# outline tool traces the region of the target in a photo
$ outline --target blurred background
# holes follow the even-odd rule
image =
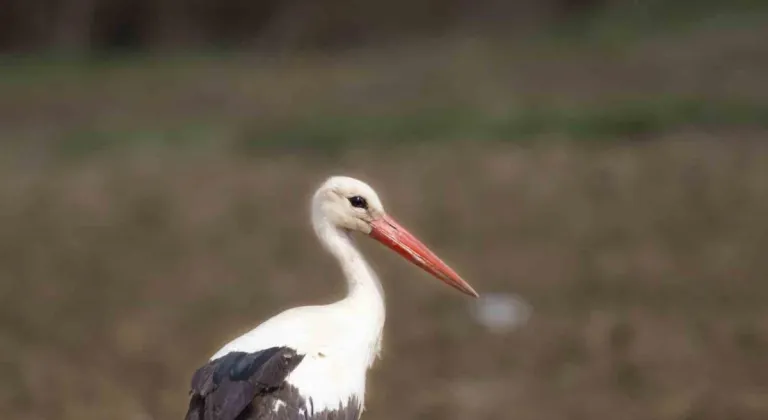
[[[309,195],[330,174],[347,174],[371,182],[393,214],[467,278],[485,298],[475,302],[445,287],[376,244],[360,241],[388,292],[383,358],[370,374],[365,419],[704,420],[768,419],[768,158],[768,2],[757,0],[494,0],[326,1],[272,0],[3,0],[0,10],[0,409],[10,419],[175,419],[185,414],[190,374],[223,344],[286,307],[329,302],[344,295],[341,273],[316,240],[309,224]]]

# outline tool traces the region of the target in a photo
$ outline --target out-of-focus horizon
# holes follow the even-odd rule
[[[368,181],[381,195],[386,207],[472,284],[484,298],[473,303],[363,238],[359,242],[384,283],[388,308],[383,355],[370,374],[364,419],[612,419],[707,420],[768,418],[768,261],[768,42],[768,5],[759,0],[720,1],[526,0],[367,2],[116,0],[7,0],[0,18],[0,358],[7,363],[0,385],[0,409],[10,419],[181,419],[192,372],[224,343],[285,308],[337,300],[344,292],[341,273],[316,240],[308,222],[310,193],[329,175],[346,174]]]

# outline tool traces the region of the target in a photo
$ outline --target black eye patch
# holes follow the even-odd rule
[[[367,201],[363,197],[359,196],[352,196],[354,197],[349,197],[348,199],[351,205],[356,208],[367,209],[368,205]]]

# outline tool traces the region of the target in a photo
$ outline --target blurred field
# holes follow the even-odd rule
[[[389,314],[383,359],[372,374],[368,419],[391,418],[391,403],[404,413],[401,418],[508,418],[511,409],[519,418],[760,419],[768,413],[766,273],[764,250],[768,243],[768,151],[764,144],[741,139],[738,145],[693,134],[676,136],[663,144],[607,147],[589,151],[565,146],[524,149],[508,146],[450,152],[426,148],[408,153],[351,152],[333,163],[310,157],[231,160],[203,157],[175,160],[168,156],[111,160],[2,174],[2,276],[3,359],[10,362],[2,381],[3,408],[15,418],[180,418],[190,371],[224,341],[283,307],[338,298],[343,291],[338,272],[316,243],[306,220],[308,192],[328,173],[341,171],[369,178],[381,191],[391,211],[419,233],[484,292],[512,291],[528,298],[536,310],[529,325],[508,335],[493,335],[480,329],[469,316],[468,302],[374,245],[365,244],[387,287]]]
[[[535,47],[470,40],[331,56],[143,59],[91,64],[16,62],[0,70],[0,134],[6,151],[0,159],[0,354],[5,368],[0,381],[0,407],[9,419],[167,419],[184,415],[189,375],[223,343],[283,308],[338,299],[344,291],[339,272],[314,239],[308,220],[309,194],[327,175],[343,173],[369,180],[380,192],[387,208],[483,292],[518,292],[534,306],[529,324],[507,334],[489,333],[472,320],[470,302],[375,245],[361,241],[387,289],[388,318],[382,359],[371,373],[366,420],[397,419],[665,419],[707,420],[768,418],[768,261],[768,132],[766,29],[758,24],[720,30],[711,27],[614,45],[543,43]]]
[[[248,154],[309,149],[318,154],[374,145],[406,145],[412,142],[480,141],[531,142],[549,139],[588,141],[643,140],[693,126],[706,130],[765,129],[768,124],[768,49],[764,41],[768,35],[765,13],[732,21],[727,15],[704,19],[692,26],[652,36],[610,36],[594,38],[544,37],[517,40],[461,36],[369,47],[335,54],[309,52],[286,55],[234,53],[214,55],[123,56],[85,61],[34,57],[10,59],[0,69],[0,126],[8,156],[39,162],[53,159],[131,153],[140,149]]]

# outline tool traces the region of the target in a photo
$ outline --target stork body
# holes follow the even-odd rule
[[[386,214],[375,192],[363,182],[348,177],[332,177],[321,186],[312,199],[312,223],[321,243],[338,261],[346,278],[348,290],[345,298],[333,304],[292,308],[281,313],[227,344],[212,356],[209,362],[197,370],[192,380],[192,388],[187,420],[318,420],[323,419],[358,420],[364,408],[366,374],[379,353],[385,317],[384,294],[378,278],[354,245],[351,235],[355,231],[367,234],[388,246],[441,280],[467,294],[478,296],[470,286],[415,238]]]

